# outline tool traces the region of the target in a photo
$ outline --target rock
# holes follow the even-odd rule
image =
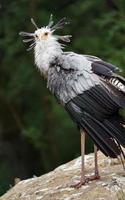
[[[98,154],[99,160],[100,171],[101,179],[97,181],[93,181],[78,189],[71,188],[70,185],[80,180],[80,175],[81,157],[77,158],[70,162],[60,166],[53,171],[40,177],[36,177],[26,180],[21,181],[19,182],[5,194],[0,198],[0,200],[117,200],[125,200],[125,173],[121,164],[116,159],[113,163],[108,161],[106,157],[99,152]],[[94,171],[94,161],[93,163],[94,158],[93,154],[85,155],[86,165],[86,174],[91,175]]]

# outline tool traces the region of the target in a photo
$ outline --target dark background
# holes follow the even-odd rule
[[[0,3],[0,194],[3,194],[10,186],[14,184],[14,179],[17,177],[24,179],[31,177],[34,175],[38,176],[53,169],[57,166],[70,160],[80,155],[80,135],[76,127],[72,122],[67,114],[64,110],[55,100],[46,88],[46,84],[42,78],[39,72],[34,65],[33,51],[26,52],[27,45],[22,43],[22,38],[17,34],[21,31],[33,32],[34,28],[30,22],[30,18],[33,17],[38,25],[40,27],[48,24],[49,17],[52,12],[55,22],[65,16],[72,23],[64,28],[66,29],[57,32],[62,35],[67,34],[72,34],[72,42],[66,47],[66,51],[74,51],[78,53],[95,55],[118,66],[124,70],[125,62],[125,0],[66,0],[61,1],[53,0],[11,0],[2,0]],[[88,140],[86,151],[87,153],[93,151],[92,145]]]

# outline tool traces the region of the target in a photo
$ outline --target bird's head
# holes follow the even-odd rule
[[[46,27],[42,27],[44,28],[41,28],[35,31],[35,37],[36,41],[46,40],[50,37],[52,36],[51,30]]]
[[[53,40],[66,42],[70,42],[70,39],[71,35],[67,35],[63,36],[55,35],[54,32],[58,29],[60,29],[64,27],[64,25],[68,24],[68,21],[67,23],[66,18],[61,19],[57,24],[53,25],[54,24],[53,19],[51,14],[49,21],[49,24],[47,26],[39,28],[38,27],[35,22],[31,17],[31,21],[33,25],[34,25],[36,29],[34,33],[22,32],[18,33],[22,36],[26,38],[22,41],[25,42],[32,42],[34,43],[30,44],[29,49],[27,50],[29,50],[35,47],[37,43],[43,44],[43,43]]]

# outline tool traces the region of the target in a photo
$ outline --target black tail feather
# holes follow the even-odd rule
[[[125,160],[125,155],[121,147],[121,146],[125,147],[125,129],[122,124],[125,122],[119,114],[117,109],[114,113],[113,113],[105,118],[101,118],[99,121],[99,118],[95,118],[95,116],[84,111],[74,104],[74,103],[71,102],[66,105],[66,109],[69,113],[74,121],[76,122],[78,126],[84,130],[90,137],[96,145],[105,155],[110,157],[113,158],[120,158],[122,163],[124,163],[123,160]]]
[[[124,148],[125,146],[125,130],[120,123],[120,121],[119,116],[115,117],[108,119],[110,120],[106,120],[103,122],[101,122],[97,120],[93,117],[91,116],[87,113],[86,112],[83,119],[82,117],[81,124],[81,125],[83,128],[93,140],[95,143],[99,148],[106,156],[110,156],[111,158],[115,158],[122,154],[124,158],[125,158],[125,157],[124,153],[120,147],[121,144]],[[113,123],[116,122],[118,123]],[[114,120],[112,119],[114,118]]]

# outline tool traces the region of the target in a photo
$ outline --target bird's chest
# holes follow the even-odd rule
[[[50,64],[55,58],[59,53],[60,52],[56,52],[56,50],[52,47],[48,45],[48,46],[44,44],[45,45],[39,46],[41,45],[36,45],[35,50],[35,63],[37,67],[38,67],[42,74],[46,76],[47,75]]]
[[[59,103],[63,104],[63,105],[70,100],[72,96],[71,94],[72,88],[71,84],[72,80],[71,79],[72,73],[69,72],[71,71],[65,70],[66,71],[62,70],[60,70],[62,69],[58,66],[56,67],[52,67],[54,68],[49,69],[48,74],[48,87],[50,90],[54,95]]]

